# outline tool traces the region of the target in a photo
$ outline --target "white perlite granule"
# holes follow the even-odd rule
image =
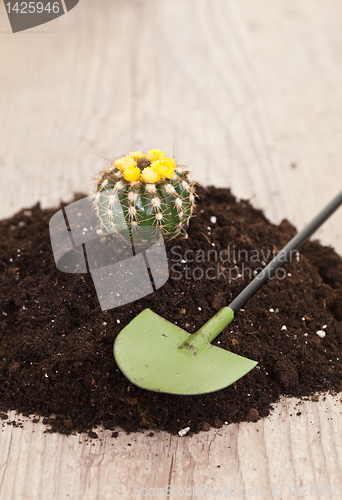
[[[186,435],[190,429],[190,427],[185,427],[187,428],[184,428],[180,430],[179,431],[178,433],[180,437],[182,437]]]

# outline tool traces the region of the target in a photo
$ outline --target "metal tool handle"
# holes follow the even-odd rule
[[[271,277],[284,262],[288,261],[289,256],[295,251],[299,249],[323,223],[342,205],[342,191],[303,229],[287,243],[287,244],[277,255],[264,269],[261,273],[257,275],[237,297],[233,300],[229,306],[229,308],[236,312],[243,307],[249,298],[254,295],[257,290]]]

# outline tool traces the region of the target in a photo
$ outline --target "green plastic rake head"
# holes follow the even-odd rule
[[[119,367],[126,377],[137,386],[154,391],[177,394],[199,394],[213,392],[228,386],[245,375],[258,364],[255,361],[239,356],[221,348],[212,345],[211,343],[233,319],[234,315],[259,288],[268,279],[288,260],[292,252],[299,249],[303,244],[327,219],[342,203],[342,191],[299,233],[290,241],[264,269],[240,294],[228,307],[224,307],[195,333],[190,334],[159,316],[149,309],[145,309],[120,332],[114,343],[114,356]]]

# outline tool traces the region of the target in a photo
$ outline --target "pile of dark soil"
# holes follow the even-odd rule
[[[57,209],[43,210],[37,205],[0,222],[0,411],[15,409],[27,415],[35,413],[46,418],[52,430],[66,433],[89,430],[102,423],[109,430],[119,426],[128,431],[159,429],[174,433],[189,425],[191,432],[227,423],[258,419],[268,415],[271,407],[281,394],[300,397],[312,395],[317,391],[341,391],[342,325],[342,259],[331,248],[323,247],[317,242],[308,242],[278,276],[264,285],[213,344],[258,361],[260,365],[232,386],[215,393],[196,396],[177,396],[150,392],[134,386],[119,371],[114,361],[112,350],[114,339],[123,327],[142,310],[147,307],[192,333],[244,288],[257,268],[263,267],[272,257],[295,233],[295,228],[286,220],[276,227],[246,201],[237,202],[229,190],[212,188],[200,189],[196,216],[191,221],[187,239],[178,238],[167,243],[170,271],[169,281],[155,293],[133,303],[103,312],[100,307],[90,274],[65,274],[56,269],[51,249],[48,222]]]

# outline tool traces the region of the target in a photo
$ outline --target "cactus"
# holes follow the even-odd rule
[[[154,226],[160,230],[165,241],[173,238],[182,233],[186,235],[185,227],[188,226],[195,207],[195,182],[191,180],[185,167],[176,164],[175,160],[166,156],[163,151],[153,149],[144,154],[140,151],[132,152],[112,162],[109,167],[102,171],[96,181],[94,207],[100,219],[102,227],[109,233],[115,233],[123,236],[127,227],[131,233],[144,226]],[[121,203],[118,211],[117,199]]]

